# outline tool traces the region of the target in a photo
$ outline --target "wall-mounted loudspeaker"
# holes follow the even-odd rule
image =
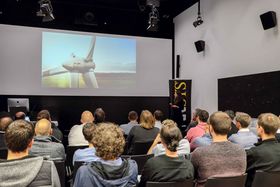
[[[262,25],[264,29],[265,30],[275,27],[277,24],[276,12],[272,11],[269,11],[261,15],[260,16],[260,20],[261,18]]]
[[[204,51],[205,49],[205,42],[206,41],[200,40],[198,41],[197,41],[194,43],[197,51],[198,53]]]
[[[179,78],[180,76],[180,55],[176,55],[176,78]]]

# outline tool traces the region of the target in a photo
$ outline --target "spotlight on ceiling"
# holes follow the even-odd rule
[[[53,14],[53,9],[51,3],[51,1],[49,0],[39,0],[38,2],[40,6],[40,10],[37,12],[37,16],[42,17],[43,17],[42,21],[45,22],[53,21],[55,18]]]
[[[200,0],[198,2],[198,13],[196,21],[193,22],[193,26],[196,27],[204,23],[203,22],[201,15],[200,8]]]
[[[159,24],[158,24],[160,20],[159,15],[158,7],[160,6],[160,0],[147,0],[146,3],[147,6],[151,7],[151,12],[149,14],[149,19],[148,24],[147,31],[156,32],[157,32],[159,28]]]

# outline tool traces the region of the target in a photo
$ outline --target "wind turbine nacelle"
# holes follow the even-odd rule
[[[74,62],[76,63],[71,63],[63,64],[63,67],[67,70],[71,72],[83,73],[88,72],[92,69],[94,70],[95,68],[95,63],[91,63],[79,62]]]

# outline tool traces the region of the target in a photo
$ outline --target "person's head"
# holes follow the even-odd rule
[[[211,115],[209,119],[209,123],[210,127],[209,128],[210,133],[213,134],[213,133],[217,135],[227,136],[231,128],[231,121],[232,121],[230,117],[225,112],[221,112],[219,111],[212,114]]]
[[[199,121],[202,122],[206,123],[209,117],[209,113],[205,110],[199,110],[197,114],[198,118]]]
[[[32,124],[31,123],[24,120],[16,120],[9,125],[6,130],[5,137],[6,144],[8,148],[8,150],[14,153],[18,153],[25,152],[26,150],[31,148],[33,142],[34,132],[34,128]]]
[[[198,113],[202,110],[200,108],[196,108],[193,112],[192,117],[192,121],[197,121],[198,115]]]
[[[225,113],[229,115],[228,116],[232,119],[230,120],[234,120],[235,116],[235,115],[234,111],[230,110],[226,110]]]
[[[5,117],[0,118],[0,131],[6,131],[6,129],[13,121],[11,117],[7,116]]]
[[[82,131],[84,136],[86,140],[90,143],[92,142],[93,135],[96,128],[96,125],[92,123],[86,123],[83,127]]]
[[[100,157],[104,160],[113,160],[117,158],[123,153],[125,144],[125,141],[122,130],[117,126],[111,123],[100,123],[95,130],[94,136],[93,137],[92,142],[96,150],[96,156]]]
[[[103,109],[101,108],[97,108],[94,113],[94,123],[96,124],[101,123],[105,121],[105,113]]]
[[[165,119],[162,123],[163,127],[165,125],[172,124],[177,126],[177,123],[170,119]]]
[[[257,121],[258,126],[257,131],[258,131],[258,135],[263,139],[264,136],[273,136],[277,133],[276,132],[280,126],[280,119],[275,115],[271,113],[263,113],[258,116],[258,123]]]
[[[151,112],[147,110],[143,110],[141,113],[140,118],[140,124],[143,128],[147,129],[151,129],[154,128],[155,124],[155,120]]]
[[[164,147],[170,151],[172,152],[176,152],[179,145],[179,141],[182,139],[182,135],[179,128],[177,126],[175,122],[171,120],[168,120],[167,122],[166,120],[160,131],[160,135],[161,141]]]
[[[42,119],[38,121],[37,122],[35,126],[35,132],[36,136],[50,136],[52,133],[51,122],[49,120],[45,119]]]
[[[154,115],[155,120],[158,121],[162,121],[163,116],[163,112],[160,110],[155,110]]]
[[[136,111],[130,111],[128,114],[128,120],[131,121],[137,121],[138,117],[138,115]]]
[[[237,112],[236,115],[235,119],[237,128],[239,129],[244,128],[248,128],[248,126],[249,126],[251,122],[251,118],[250,115],[249,115],[246,113],[241,112]]]
[[[38,121],[42,119],[46,119],[50,121],[51,121],[51,116],[49,111],[47,110],[41,110],[37,115],[37,121]]]
[[[81,120],[80,120],[82,124],[88,123],[92,123],[94,120],[93,114],[89,111],[88,110],[84,111],[81,115]]]
[[[15,120],[23,119],[24,120],[26,116],[26,114],[24,112],[20,111],[16,113],[15,116]]]

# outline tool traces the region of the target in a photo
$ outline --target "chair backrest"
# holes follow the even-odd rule
[[[141,174],[144,166],[147,160],[153,157],[155,155],[151,154],[148,155],[144,154],[146,155],[121,155],[122,158],[126,159],[130,159],[135,160],[138,166],[138,174]]]
[[[194,185],[193,180],[189,179],[191,180],[187,180],[180,182],[153,182],[149,181],[146,183],[146,187],[193,187]]]
[[[67,146],[66,149],[66,160],[65,164],[67,168],[67,176],[71,175],[74,167],[73,166],[73,156],[76,150],[81,149],[87,148],[89,146],[85,145],[87,146]]]
[[[153,142],[153,139],[152,141],[142,142],[135,142],[134,145],[133,153],[131,154],[136,155],[147,154],[147,153]]]
[[[280,187],[280,171],[269,171],[271,172],[256,171],[252,186],[253,187]]]
[[[5,148],[1,148],[0,151],[0,159],[7,159],[8,150]]]
[[[244,174],[239,176],[225,177],[214,177],[208,178],[206,182],[205,187],[244,187],[247,178],[247,174]]]
[[[74,184],[75,177],[78,170],[80,166],[84,165],[86,163],[83,161],[75,161],[74,163],[73,176],[73,182]]]
[[[65,185],[65,176],[66,178],[65,172],[66,174],[65,167],[65,161],[63,160],[59,160],[54,161],[54,163],[55,165],[60,179],[61,187],[64,187]]]

